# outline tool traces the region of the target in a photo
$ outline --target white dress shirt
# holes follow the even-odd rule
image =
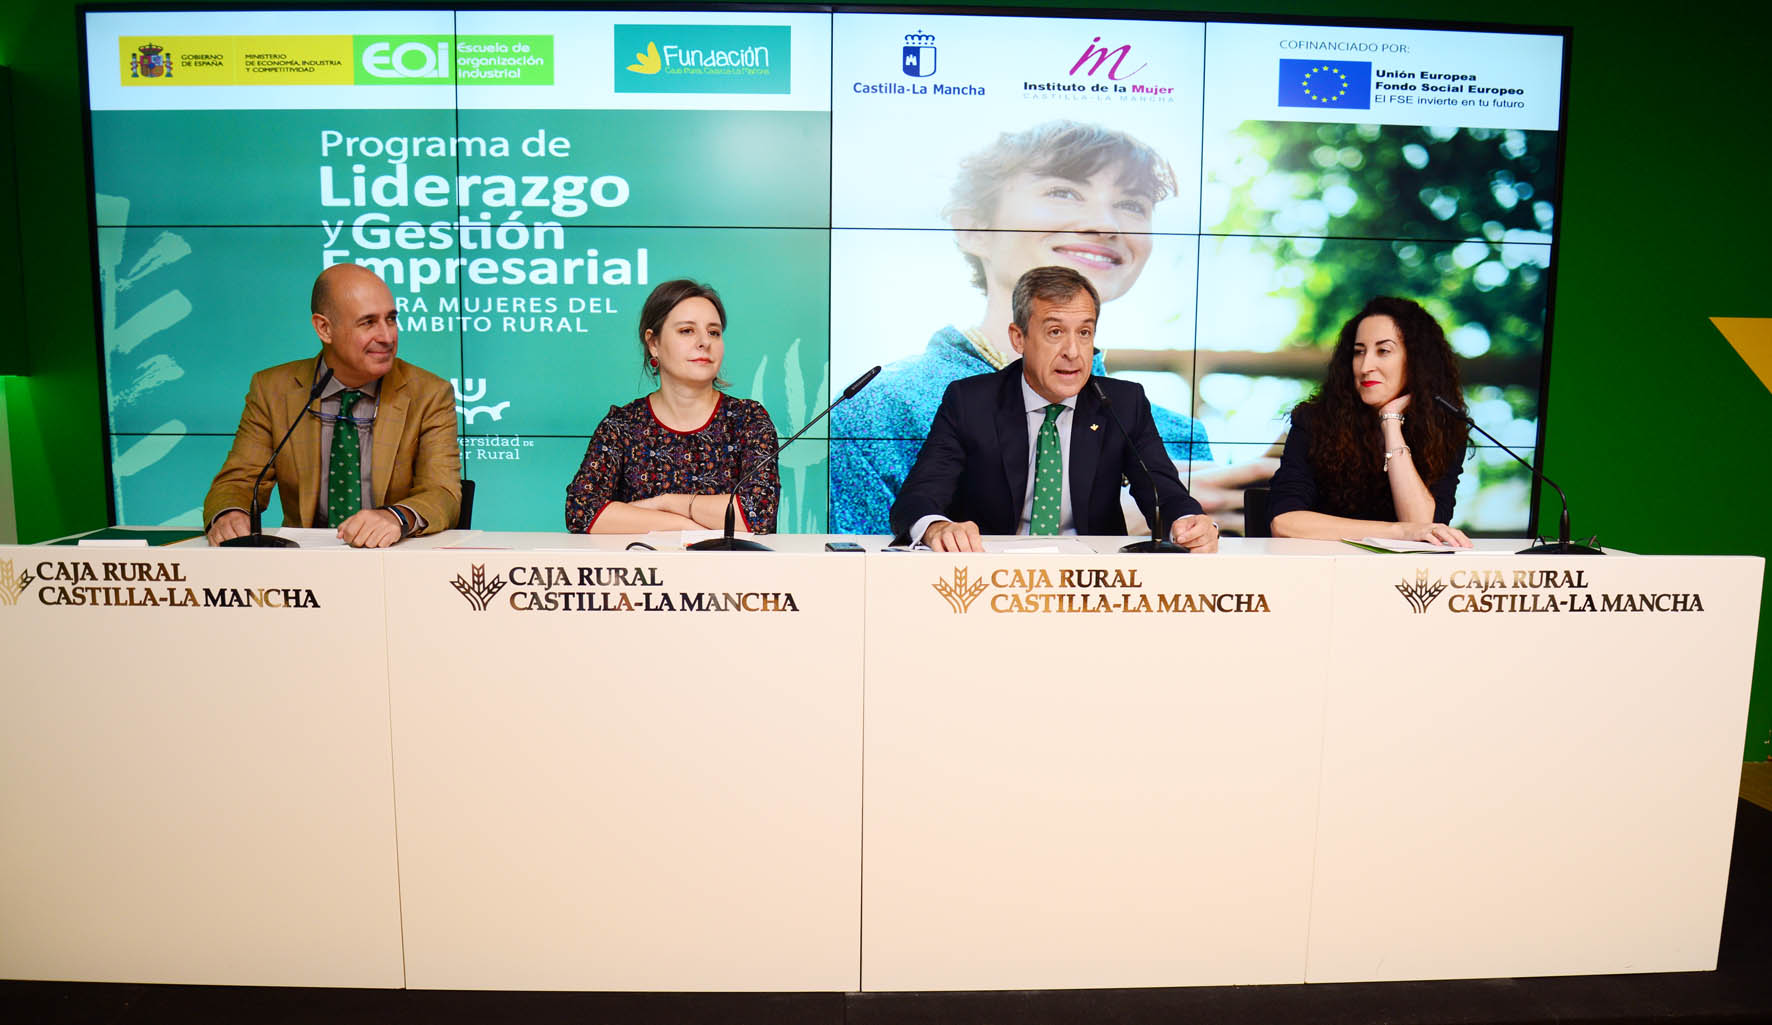
[[[1024,401],[1028,458],[1025,490],[1017,527],[1017,534],[1028,534],[1035,486],[1035,470],[1038,452],[1038,434],[1044,422],[1049,401],[1037,393],[1024,376],[1019,381]],[[1060,403],[1066,408],[1057,415],[1056,425],[1062,458],[1060,519],[1059,534],[1075,536],[1076,530],[1069,479],[1072,428],[1078,397],[1072,396]],[[936,523],[950,521],[947,516],[932,514],[919,519],[913,526],[910,535],[911,543],[920,543],[930,526]]]

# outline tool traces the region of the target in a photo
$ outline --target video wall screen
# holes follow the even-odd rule
[[[313,276],[331,263],[360,262],[386,279],[401,309],[400,355],[455,384],[465,475],[478,481],[477,528],[562,530],[564,493],[602,416],[650,389],[635,326],[651,287],[676,276],[712,283],[727,305],[727,391],[763,402],[783,437],[799,429],[853,378],[877,363],[886,373],[782,455],[783,531],[887,533],[886,512],[949,382],[1011,361],[1008,290],[1023,270],[1049,263],[1080,269],[1103,295],[1098,351],[1107,372],[1141,382],[1184,479],[1227,526],[1238,523],[1242,488],[1269,477],[1287,437],[1287,412],[1321,381],[1340,325],[1374,294],[1417,298],[1447,327],[1475,419],[1531,459],[1537,454],[1558,196],[1565,38],[1561,33],[1057,16],[976,11],[791,13],[689,8],[669,10],[87,11],[84,15],[103,361],[115,513],[121,523],[197,525],[205,490],[227,451],[252,372],[319,352],[306,309]],[[1478,437],[1464,464],[1454,523],[1476,532],[1522,534],[1530,521],[1530,474]]]

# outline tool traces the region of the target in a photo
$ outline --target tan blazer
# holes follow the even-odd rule
[[[379,405],[372,434],[372,492],[375,506],[399,503],[424,517],[426,534],[453,527],[460,507],[460,461],[453,390],[447,381],[399,359],[382,379]],[[228,508],[247,509],[253,480],[290,424],[300,415],[314,381],[316,358],[311,357],[262,370],[253,376],[231,450],[204,501],[204,525]],[[320,421],[309,415],[302,420],[266,477],[259,502],[267,501],[271,484],[277,485],[286,526],[312,526],[316,517],[322,459]]]

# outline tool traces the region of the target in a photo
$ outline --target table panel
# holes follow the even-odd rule
[[[1309,976],[1315,982],[1705,970],[1715,967],[1736,805],[1740,744],[1751,681],[1763,562],[1756,558],[1484,558],[1396,557],[1336,560],[1336,628],[1332,648]]]
[[[383,631],[382,559],[377,553],[12,547],[0,549],[0,623],[7,666],[0,697],[0,978],[207,984],[397,987],[403,984]]]
[[[859,985],[862,555],[439,551],[390,555],[389,651],[408,980],[413,987],[644,990],[855,990]]]
[[[1329,646],[1331,559],[1186,556],[948,556],[917,554],[872,557],[868,572],[863,985],[870,990],[1120,987],[1303,981],[1322,715],[1321,653]]]

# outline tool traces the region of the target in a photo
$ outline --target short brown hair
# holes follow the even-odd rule
[[[1117,184],[1129,192],[1148,197],[1153,205],[1178,192],[1172,167],[1149,146],[1130,135],[1092,124],[1056,119],[1016,133],[1002,133],[992,145],[963,159],[943,214],[948,219],[963,212],[985,222],[993,216],[1007,181],[1022,171],[1081,182],[1091,178],[1105,168],[1118,167]],[[972,269],[972,285],[982,291],[987,288],[982,263],[975,255],[962,252]]]
[[[1015,325],[1024,336],[1029,332],[1033,301],[1037,299],[1049,303],[1061,303],[1071,299],[1080,292],[1086,292],[1093,301],[1097,319],[1100,312],[1100,299],[1097,291],[1087,278],[1074,269],[1058,266],[1044,266],[1029,270],[1018,279],[1012,294],[1012,312]]]

